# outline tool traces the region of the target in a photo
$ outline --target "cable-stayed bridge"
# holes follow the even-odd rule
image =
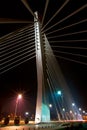
[[[62,59],[71,61],[85,65],[87,65],[86,60],[87,57],[86,52],[87,47],[86,49],[87,36],[86,38],[87,30],[85,25],[85,29],[81,26],[87,23],[87,17],[82,15],[80,19],[77,14],[82,14],[79,12],[83,12],[87,11],[87,6],[86,2],[81,3],[81,5],[69,14],[65,15],[62,19],[58,19],[58,15],[62,17],[60,14],[62,10],[67,7],[68,4],[72,4],[73,3],[69,0],[64,1],[60,2],[60,6],[55,5],[55,11],[46,23],[45,24],[45,20],[49,5],[52,4],[49,0],[45,1],[44,4],[43,17],[39,19],[39,11],[35,12],[33,10],[30,6],[29,2],[22,0],[21,0],[22,2],[29,12],[33,17],[33,21],[24,21],[14,20],[8,19],[6,22],[6,19],[1,19],[1,23],[24,23],[28,24],[24,27],[6,35],[0,38],[0,59],[1,63],[0,66],[0,75],[2,75],[8,71],[36,57],[37,75],[37,81],[38,85],[37,97],[36,112],[35,121],[38,122],[49,122],[50,120],[50,112],[49,103],[51,98],[53,101],[53,105],[56,111],[57,119],[60,120],[64,120],[81,119],[81,117],[77,117],[77,113],[80,116],[77,106],[72,107],[70,104],[71,104],[73,100],[66,82],[64,78],[61,70],[57,60],[56,61],[55,55],[56,53],[56,57],[62,58]],[[60,93],[60,97],[59,101],[56,95],[57,90],[61,90],[63,92],[62,96]],[[68,23],[68,20],[73,17],[75,17],[75,22]],[[76,30],[74,31],[73,32],[73,28],[78,28]],[[80,26],[81,29],[79,29]],[[81,60],[79,58],[80,56]],[[60,50],[57,49],[59,48]]]

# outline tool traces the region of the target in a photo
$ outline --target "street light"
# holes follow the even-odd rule
[[[26,117],[28,114],[29,116],[29,112],[25,112]]]
[[[62,100],[62,108],[63,106],[63,96],[61,90],[60,90],[58,91],[57,92],[58,96],[60,96]]]
[[[61,90],[60,90],[58,92],[57,90],[58,97],[59,95],[61,99],[62,109],[63,107],[63,94]]]
[[[49,104],[50,109],[52,106],[52,104]]]
[[[85,111],[83,109],[83,114],[85,114]]]
[[[75,103],[72,103],[72,106],[75,106]]]
[[[58,92],[57,90],[57,94],[61,96],[61,94],[62,94],[60,90]]]
[[[65,112],[65,108],[61,109],[64,111],[62,112]]]
[[[16,101],[15,113],[15,117],[17,113],[17,111],[18,103],[21,98],[22,100],[22,94],[18,94]]]
[[[59,98],[58,99],[58,103],[60,111],[61,116],[62,114],[62,119],[64,119],[64,113],[65,109],[62,107],[64,107],[63,94],[61,90],[59,90],[58,89],[57,94]]]
[[[79,111],[82,111],[81,107],[80,109],[79,107]]]

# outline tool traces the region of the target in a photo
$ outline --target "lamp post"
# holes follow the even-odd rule
[[[73,101],[72,103],[72,107],[73,113],[73,119],[76,120],[77,118],[77,113],[76,115],[77,111],[76,105]]]
[[[18,94],[16,101],[15,112],[15,117],[17,113],[17,111],[18,103],[21,98],[22,98],[22,94]]]
[[[61,102],[62,108],[64,107],[63,104],[63,94],[60,89],[58,92],[57,90],[57,93],[60,97],[61,98]]]
[[[64,114],[62,110],[64,106],[63,101],[63,94],[61,90],[59,90],[58,89],[57,94],[59,97],[59,101],[60,99],[59,105],[60,113],[62,117],[62,119],[64,119],[64,115],[62,114]]]

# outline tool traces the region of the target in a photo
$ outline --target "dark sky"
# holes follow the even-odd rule
[[[27,62],[1,75],[0,76],[0,88],[1,86],[0,95],[0,107],[4,106],[4,102],[6,103],[10,98],[14,99],[15,95],[15,92],[21,91],[24,92],[25,98],[27,95],[29,102],[34,104],[35,103],[35,99],[31,97],[36,97],[36,88],[37,84],[36,79],[36,68],[35,59],[34,59]],[[54,51],[55,55],[66,57],[70,59],[77,60],[75,61],[85,62],[86,64],[77,63],[73,61],[62,59],[64,58],[57,57],[57,61],[58,60],[66,81],[77,104],[85,109],[87,109],[87,103],[86,105],[87,99],[87,57],[84,57],[86,58],[72,56],[72,55],[57,53],[59,52],[55,52]],[[11,0],[5,1],[7,0],[1,0],[0,3],[0,18],[17,19],[22,20],[20,19],[26,20],[33,21],[33,17],[25,7],[21,1],[15,0]],[[59,14],[47,27],[47,28],[64,18],[66,16],[78,9],[80,7],[87,4],[87,0],[71,0]],[[47,33],[54,30],[58,28],[60,28],[84,19],[87,19],[87,6],[84,10],[75,15],[69,19],[60,24],[55,28],[51,29],[52,30],[45,32]],[[46,15],[45,17],[44,24],[49,20],[55,12],[64,2],[64,0],[50,0]],[[17,29],[25,26],[27,24],[7,24],[2,22],[0,25],[0,36],[2,36],[8,33]],[[46,0],[27,0],[30,5],[33,11],[38,11],[40,16],[40,19],[43,15],[43,11],[45,2],[44,1]],[[87,22],[81,24],[59,32],[55,34],[48,36],[52,36],[59,35],[67,33],[71,33],[83,30],[87,30]],[[87,33],[83,33],[83,34],[65,37],[61,37],[55,40],[78,40],[87,39]],[[87,56],[87,54],[86,50],[79,49],[68,49],[54,48],[54,50],[60,51],[64,51],[72,53],[77,53],[81,55],[85,55]],[[57,45],[62,46],[67,46],[82,47],[87,48],[87,40],[86,42],[82,42],[60,43]],[[49,39],[49,41],[53,40],[55,39]]]

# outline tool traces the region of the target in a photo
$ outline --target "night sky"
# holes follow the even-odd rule
[[[32,111],[32,114],[35,108],[37,81],[36,82],[37,77],[36,70],[36,62],[35,58],[9,71],[2,74],[0,74],[0,89],[1,87],[0,94],[0,112],[8,110],[7,109],[6,104],[8,107],[8,104],[12,105],[11,103],[15,100],[17,93],[17,92],[21,92],[24,94],[25,102],[26,100],[25,105],[26,104],[24,109],[28,110],[28,109]],[[85,62],[86,64],[77,63],[72,61],[63,59],[64,58],[57,57],[60,67],[64,75],[64,77],[71,91],[72,95],[74,98],[79,107],[83,107],[83,109],[87,110],[87,57],[84,58],[80,57],[76,57],[71,55],[58,53],[54,51],[54,54],[60,56],[64,56],[70,59],[78,60],[81,62]],[[21,1],[15,0],[11,0],[5,1],[7,0],[1,0],[0,3],[0,18],[16,19],[33,21],[33,17],[25,7]],[[56,18],[56,19],[47,26],[47,28],[49,27],[57,21],[60,20],[69,14],[83,5],[87,4],[87,0],[71,0],[67,5]],[[64,0],[50,0],[46,16],[45,15],[44,25],[54,13],[57,9],[59,7],[64,3]],[[85,9],[76,15],[67,20],[58,26],[56,28],[60,28],[76,22],[85,19],[87,19],[87,6]],[[2,36],[18,29],[25,26],[26,24],[13,24],[0,23],[0,36]],[[33,11],[38,11],[39,13],[40,18],[42,18],[45,1],[45,0],[27,0],[31,7]],[[69,29],[58,32],[56,35],[59,35],[67,33],[80,31],[83,30],[87,30],[87,20],[86,22],[74,27],[72,27]],[[55,40],[78,40],[87,39],[87,32],[82,34],[71,36],[66,37],[62,37]],[[54,50],[70,52],[74,54],[75,53],[76,53],[87,56],[87,51],[85,50],[79,49],[81,50],[75,49],[70,49],[72,50],[66,49],[66,50],[59,48],[54,48]],[[64,46],[64,45],[68,46],[81,47],[87,48],[87,41],[85,42],[63,43],[59,43],[59,46]],[[52,28],[51,31],[53,31]],[[50,38],[49,41],[51,41]],[[56,45],[56,44],[57,43],[53,44]]]

